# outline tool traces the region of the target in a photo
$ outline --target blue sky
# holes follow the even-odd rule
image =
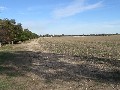
[[[0,18],[5,18],[14,19],[18,22],[22,23],[23,27],[28,29],[38,34],[80,34],[107,33],[120,33],[120,0],[0,0]]]

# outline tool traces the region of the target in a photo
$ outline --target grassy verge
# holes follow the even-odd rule
[[[0,77],[0,90],[24,90],[25,87],[23,82],[21,85],[18,81],[17,83],[14,78],[10,77],[6,76],[8,77],[3,77],[3,75],[1,79]]]
[[[9,51],[13,49],[13,46],[11,45],[6,45],[1,47],[0,46],[0,51]]]

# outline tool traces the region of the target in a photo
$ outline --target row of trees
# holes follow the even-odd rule
[[[116,35],[120,35],[120,34],[116,33],[114,34],[87,34],[75,35],[67,35],[63,34],[59,35],[52,35],[50,34],[40,35],[40,37],[57,37],[70,36],[107,36]]]
[[[22,24],[20,23],[16,23],[15,19],[10,19],[10,20],[6,18],[7,19],[0,19],[0,41],[2,44],[7,43],[12,43],[10,42],[16,43],[20,41],[23,41],[31,39],[38,38],[39,36],[37,34],[33,33],[27,29],[23,29]]]

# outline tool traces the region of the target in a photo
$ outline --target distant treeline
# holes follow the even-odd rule
[[[16,43],[20,41],[25,41],[31,39],[38,38],[39,36],[37,34],[33,33],[27,29],[23,29],[22,24],[20,23],[16,23],[15,19],[10,19],[10,20],[6,18],[7,19],[0,19],[0,43],[4,44],[9,43]]]
[[[80,36],[107,36],[116,35],[120,35],[120,34],[116,33],[114,34],[88,34],[76,35],[63,35],[65,34],[57,35],[49,35],[51,34],[40,35],[40,37],[57,37],[70,36],[77,36],[75,37]]]

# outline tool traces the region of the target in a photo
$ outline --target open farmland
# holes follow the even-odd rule
[[[100,36],[94,37],[95,36],[91,37],[48,37],[50,38],[43,37],[20,44],[11,46],[7,46],[0,48],[0,90],[54,90],[119,90],[120,88],[120,36],[108,36],[98,37]]]
[[[98,36],[94,37],[96,36],[91,37],[90,36],[86,37],[61,37],[55,38],[57,37],[49,38],[41,38],[39,42],[43,49],[44,50],[48,51],[53,53],[64,54],[75,56],[92,57],[102,58],[119,59],[120,57],[120,36],[104,36],[102,37]]]

